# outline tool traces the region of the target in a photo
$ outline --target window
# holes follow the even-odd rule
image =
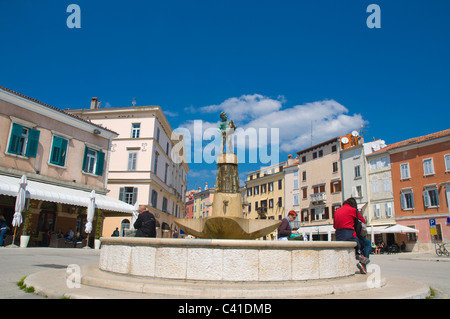
[[[323,150],[319,150],[318,153],[318,157],[320,157],[318,158],[323,157]]]
[[[293,203],[294,201],[293,205],[295,206],[298,206],[299,204],[299,194],[294,194],[293,197]]]
[[[356,185],[358,186],[353,186],[352,189],[352,196],[358,198],[362,197],[363,196],[362,193],[362,186],[360,185]]]
[[[294,181],[294,184],[293,189],[296,190],[300,187],[299,186],[298,179],[294,179],[293,183]]]
[[[157,127],[156,134],[156,139],[159,144],[160,134],[160,129],[161,128]]]
[[[278,180],[278,190],[281,190],[282,188],[282,180],[280,180],[282,179]]]
[[[82,168],[83,172],[93,174],[100,176],[104,175],[103,174],[104,161],[105,157],[105,153],[86,146],[85,151]]]
[[[269,208],[273,208],[274,201],[272,200],[274,199],[269,199]]]
[[[448,155],[444,155],[445,166],[446,172],[449,172],[450,170],[450,154],[446,154]]]
[[[169,165],[167,163],[165,166],[164,181],[164,183],[167,184],[168,169]]]
[[[254,187],[254,193],[255,197],[257,195],[259,195],[259,186],[260,185]]]
[[[313,152],[312,155],[313,155],[313,159],[316,159],[317,157],[317,152]]]
[[[439,205],[439,198],[438,189],[435,187],[431,187],[433,188],[426,188],[423,192],[424,203],[425,207],[431,208],[432,207],[438,207]]]
[[[373,180],[371,184],[372,184],[372,193],[378,193],[379,191],[379,184],[378,180]]]
[[[157,152],[155,152],[155,158],[153,170],[154,174],[157,175],[158,161],[159,153]]]
[[[128,155],[128,171],[134,171],[136,170],[137,154],[139,153],[135,152],[130,152]]]
[[[360,166],[358,165],[354,167],[354,171],[355,175],[354,178],[356,179],[361,177],[360,172]]]
[[[388,167],[390,167],[390,157],[388,156],[385,157],[376,159],[370,161],[369,163],[369,167],[370,171],[371,171]]]
[[[392,211],[392,204],[391,202],[387,202],[386,201],[385,206],[386,217],[391,217],[393,216]]]
[[[423,161],[423,165],[424,175],[434,175],[434,170],[433,159],[431,158],[427,159],[424,159]]]
[[[268,191],[271,192],[275,189],[274,188],[273,182],[269,182],[268,185]]]
[[[157,201],[158,193],[154,190],[152,190],[151,201],[151,206],[155,208],[157,208]]]
[[[400,199],[401,201],[401,208],[404,210],[410,209],[414,209],[414,201],[413,194],[412,190],[403,190],[401,193]]]
[[[306,171],[302,171],[302,181],[306,181],[306,177],[307,175]]]
[[[374,207],[374,214],[376,218],[380,218],[381,217],[381,213],[380,204],[375,204]]]
[[[166,213],[167,213],[167,204],[168,202],[166,197],[163,197],[162,206],[162,211]]]
[[[333,162],[332,165],[332,169],[333,173],[337,173],[338,171],[338,162]]]
[[[136,203],[137,199],[137,193],[138,189],[133,187],[121,187],[119,193],[119,200],[123,201],[131,205],[133,205]]]
[[[331,150],[333,153],[337,151],[337,146],[336,145],[332,145]]]
[[[247,196],[252,196],[252,189],[250,186],[247,190]]]
[[[341,182],[340,180],[338,181],[334,181],[330,182],[330,188],[332,193],[340,192],[341,190]]]
[[[140,134],[140,123],[133,123],[132,126],[131,137],[134,138],[139,138]]]
[[[302,163],[305,163],[306,161],[306,156],[302,156]]]
[[[262,184],[261,187],[261,194],[266,193],[267,187],[267,185],[266,184]]]
[[[50,158],[49,162],[52,164],[60,166],[65,166],[66,155],[68,143],[68,140],[64,138],[57,136],[53,136]]]
[[[389,178],[383,178],[382,182],[383,186],[383,191],[386,192],[391,192],[392,190],[391,183],[391,179]]]
[[[282,201],[282,197],[278,197],[278,204],[277,202],[278,207],[282,207],[283,205]]]
[[[410,178],[410,174],[409,163],[404,163],[400,165],[401,175],[401,179],[408,179]]]
[[[302,199],[307,199],[307,187],[303,187],[305,188],[302,188]]]
[[[9,144],[8,149],[8,153],[23,156],[35,158],[36,157],[38,145],[39,141],[40,131],[20,125],[14,122],[12,125]]]

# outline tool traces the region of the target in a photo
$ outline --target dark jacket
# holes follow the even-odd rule
[[[146,211],[141,213],[134,224],[134,228],[138,230],[137,231],[135,237],[151,237],[155,238],[156,236],[156,221],[154,215],[148,211]]]
[[[283,219],[279,227],[278,228],[278,238],[283,237],[287,237],[291,235],[292,231],[290,224],[287,218],[283,218]]]

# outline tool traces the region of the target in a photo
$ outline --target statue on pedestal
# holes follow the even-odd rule
[[[220,131],[222,136],[221,145],[221,149],[222,153],[226,153],[225,150],[225,145],[227,142],[228,146],[228,149],[229,153],[233,153],[232,136],[236,128],[235,124],[232,120],[228,121],[227,119],[227,115],[225,112],[221,112],[220,117],[222,121],[219,125],[219,133]]]

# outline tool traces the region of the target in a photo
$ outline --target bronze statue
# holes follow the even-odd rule
[[[227,115],[225,112],[221,112],[220,117],[222,121],[219,125],[219,133],[220,131],[222,136],[221,145],[221,149],[222,153],[225,153],[225,146],[226,142],[228,143],[228,147],[229,153],[233,153],[232,136],[236,128],[235,124],[232,120],[228,121],[227,119]]]

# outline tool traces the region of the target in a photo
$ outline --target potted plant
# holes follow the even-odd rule
[[[100,249],[101,243],[100,239],[102,231],[102,225],[103,221],[102,210],[98,209],[97,219],[96,228],[95,238],[94,243],[94,247],[96,250]]]
[[[25,215],[25,219],[22,231],[22,234],[20,238],[20,247],[25,249],[28,245],[30,238],[31,230],[32,226],[30,206],[31,206],[29,202],[28,202],[26,206]]]

